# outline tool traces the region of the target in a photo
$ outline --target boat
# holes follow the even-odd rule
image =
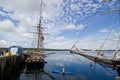
[[[70,52],[76,54],[80,55],[89,59],[97,63],[103,63],[108,65],[114,69],[120,68],[120,60],[116,59],[108,59],[103,57],[97,56],[88,55],[86,52],[86,54],[82,52],[77,48],[75,46],[71,48]]]
[[[52,73],[54,73],[62,75],[73,75],[75,73],[71,72],[66,72],[64,68],[63,67],[61,71],[59,71],[53,70]]]
[[[117,46],[116,51],[115,49],[113,55],[114,53],[114,55],[112,59],[107,58],[105,57],[102,49],[101,48],[103,47],[106,41],[107,40],[110,33],[109,32],[105,40],[102,45],[101,45],[99,49],[101,49],[101,50],[96,49],[90,50],[86,50],[80,49],[77,47],[76,46],[76,42],[79,40],[77,40],[73,46],[70,50],[70,54],[71,53],[75,54],[80,55],[93,61],[94,61],[94,62],[106,67],[112,68],[113,70],[117,70],[119,77],[120,75],[120,52],[119,48],[120,40],[120,34],[119,36],[118,43],[117,41]],[[97,56],[91,55],[87,53],[89,52],[93,52],[94,51],[98,51]],[[119,10],[111,10],[111,12],[117,11]],[[107,12],[104,14],[108,13],[110,12]],[[112,31],[112,27],[111,30],[109,31]]]
[[[43,65],[47,62],[44,60],[46,56],[46,52],[45,54],[43,44],[44,37],[42,32],[43,28],[42,26],[41,28],[42,16],[42,9],[43,1],[41,0],[40,9],[40,13],[39,24],[35,27],[37,28],[37,32],[32,32],[35,33],[37,36],[37,45],[35,49],[34,47],[34,51],[28,51],[24,53],[28,56],[26,56],[27,58],[25,61],[27,69],[30,69],[28,70],[35,68],[33,69],[40,68],[41,68],[41,72],[43,67],[41,66],[45,66]]]

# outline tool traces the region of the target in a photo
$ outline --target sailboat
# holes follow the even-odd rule
[[[31,55],[28,51],[27,56],[27,57],[25,61],[26,63],[27,69],[30,70],[34,68],[34,69],[41,68],[41,71],[43,71],[44,63],[45,65],[45,60],[44,60],[46,56],[46,53],[44,52],[43,41],[44,40],[43,33],[42,34],[43,27],[41,26],[42,16],[42,7],[43,3],[42,0],[41,0],[40,9],[40,14],[39,23],[37,27],[36,25],[37,31],[35,34],[37,34],[37,47],[33,49],[35,49],[36,50],[32,51]]]
[[[80,55],[93,61],[99,64],[103,63],[102,64],[103,66],[103,64],[108,66],[109,67],[110,67],[115,70],[117,70],[117,71],[120,77],[120,53],[119,49],[120,39],[120,34],[119,37],[117,44],[117,47],[115,51],[114,50],[114,54],[113,59],[109,59],[104,57],[104,54],[102,50],[98,51],[98,52],[97,56],[95,56],[87,54],[86,53],[98,50],[96,49],[94,49],[90,51],[80,50],[82,49],[77,48],[75,44],[73,46],[70,50],[70,52],[75,54]],[[118,11],[120,11],[120,9],[116,10],[111,10],[111,12]],[[101,46],[102,48],[105,43],[105,41],[104,42]],[[109,35],[108,33],[108,35],[105,40],[106,40],[107,40],[107,39]],[[106,13],[108,13],[107,11]]]

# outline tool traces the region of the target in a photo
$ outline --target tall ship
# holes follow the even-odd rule
[[[44,60],[46,56],[46,52],[45,54],[44,49],[43,42],[44,38],[43,34],[42,30],[43,32],[43,27],[41,26],[42,18],[42,8],[43,4],[42,0],[41,0],[40,7],[40,11],[39,24],[35,27],[37,28],[37,32],[31,32],[37,35],[37,44],[35,48],[34,47],[34,51],[32,48],[32,51],[27,51],[26,55],[27,53],[27,57],[25,61],[26,63],[27,70],[31,69],[35,68],[33,69],[37,68],[35,69],[40,68],[41,68],[42,71],[45,63],[45,60]]]

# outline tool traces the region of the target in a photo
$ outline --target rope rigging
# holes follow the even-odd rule
[[[81,33],[75,42],[73,46],[74,46],[79,42],[81,35],[82,37],[84,33],[84,35],[87,34],[88,31],[86,30],[91,27],[93,26],[90,26],[90,27],[86,27],[86,29],[83,29]],[[89,25],[96,21],[96,18],[100,15],[96,15],[95,17],[90,20],[91,22],[87,25]],[[95,21],[94,22],[94,20],[95,20]],[[86,32],[86,33],[85,34],[85,32]]]
[[[99,49],[101,49],[101,51],[104,46],[110,35],[114,27],[115,26],[109,26],[111,27],[109,32],[108,33],[108,34],[105,39],[103,43],[100,47]],[[115,20],[112,24],[117,21]]]
[[[86,51],[79,49],[80,51],[85,52],[91,52],[99,49],[102,50],[109,37],[113,30],[114,26],[112,26],[114,23],[115,25],[115,23],[117,19],[118,18],[115,18],[112,23],[109,29],[109,31],[106,37],[105,38],[103,44],[102,42],[102,46],[101,44],[100,47],[92,50],[90,51]],[[82,33],[80,35],[76,41],[73,46],[74,46],[79,42],[80,38],[83,34],[83,32],[84,34],[87,29],[83,29]],[[110,11],[114,12],[119,10],[120,9],[116,10],[111,11],[113,10]],[[101,13],[103,14],[107,14],[105,13]],[[106,12],[108,13],[110,12]],[[101,15],[101,14],[100,14],[100,15]]]
[[[89,51],[86,51],[79,48],[77,48],[75,46],[80,39],[80,37],[83,35],[83,33],[85,33],[86,30],[84,29],[78,38],[72,48],[74,48],[73,54],[75,52],[77,53],[79,51],[79,54],[80,52],[92,52],[96,50],[100,50],[103,51],[103,48],[107,42],[107,41],[110,38],[111,34],[114,30],[117,24],[116,23],[118,21],[117,19],[118,19],[118,16],[115,16],[114,19],[112,19],[112,21],[110,25],[108,28],[109,31],[107,33],[103,42],[102,42],[102,44],[99,46],[100,47]],[[116,46],[115,48],[116,48],[115,52],[114,52],[114,57],[118,52],[119,51],[119,54],[118,54],[119,55],[119,59],[116,59],[116,60],[120,60],[120,52],[119,49],[120,49],[120,33],[117,33],[117,35],[119,34],[119,38],[117,42],[117,46],[115,45]],[[109,72],[110,74],[112,74],[112,76],[116,76],[116,74],[114,74],[113,72],[107,69],[105,67],[103,67],[105,71]],[[119,15],[120,15],[120,9],[117,9],[117,10],[111,10],[112,11],[105,12],[101,14],[106,14],[111,12],[116,12],[116,11],[119,11]],[[93,77],[92,77],[92,80],[95,80],[95,71],[96,69],[95,69],[95,63],[94,63],[94,72],[93,72]],[[119,64],[114,65],[112,62],[113,66],[116,66],[119,65]],[[117,29],[120,27],[118,26]],[[119,23],[120,23],[120,20],[119,20]],[[98,59],[100,59],[99,57]],[[111,37],[114,38],[114,37]],[[120,18],[119,18],[120,19]],[[72,50],[72,49],[71,50]],[[82,54],[82,53],[81,53]],[[108,59],[109,60],[109,59]],[[105,63],[106,64],[106,63]],[[101,65],[102,66],[102,65]],[[117,67],[116,68],[117,68]]]

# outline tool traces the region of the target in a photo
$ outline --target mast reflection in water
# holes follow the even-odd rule
[[[29,66],[28,67],[25,67],[25,71],[21,74],[21,76],[20,76],[20,80],[54,80],[55,78],[48,73],[44,71],[44,65],[45,65],[45,63],[47,63],[46,61],[44,64],[43,63],[38,63],[34,65],[34,64],[31,64],[31,65],[29,64]],[[30,67],[31,66],[31,67]]]

